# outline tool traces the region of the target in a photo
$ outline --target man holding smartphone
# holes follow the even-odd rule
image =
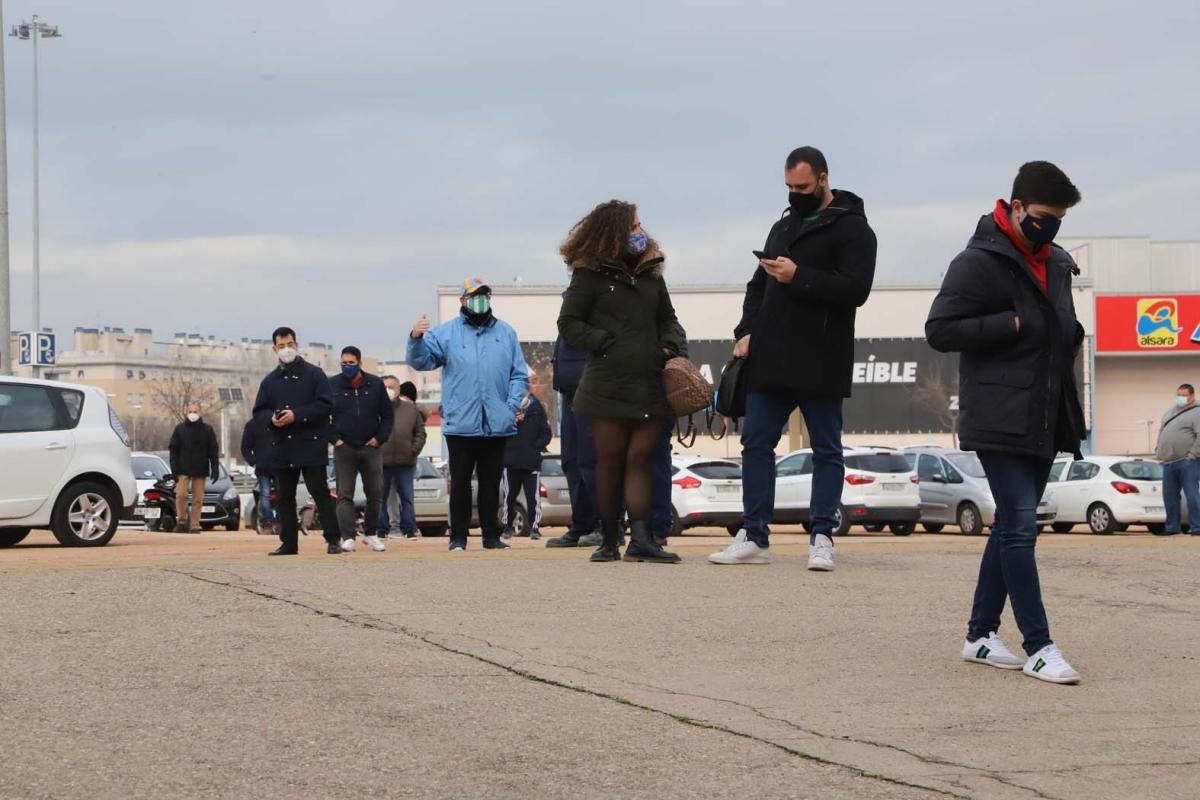
[[[274,437],[278,517],[281,546],[269,555],[293,555],[298,553],[298,520],[296,491],[302,476],[319,513],[329,554],[341,554],[339,527],[326,476],[333,404],[329,380],[322,369],[299,358],[296,334],[290,327],[280,327],[273,332],[274,349],[281,364],[261,381],[253,412],[256,420],[269,427]]]
[[[799,407],[812,440],[813,468],[809,570],[828,571],[834,569],[832,533],[836,526],[844,474],[842,403],[851,394],[856,310],[866,302],[873,284],[877,244],[860,198],[844,190],[831,190],[826,159],[815,147],[801,147],[789,154],[785,164],[785,180],[789,193],[789,208],[771,230],[763,249],[754,253],[759,263],[746,291],[742,318],[735,331],[735,356],[748,358],[745,427],[742,438],[744,527],[729,547],[708,557],[715,564],[769,564],[769,526],[774,512],[775,450],[791,412]]]

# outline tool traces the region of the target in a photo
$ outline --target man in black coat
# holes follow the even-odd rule
[[[382,453],[379,447],[393,435],[394,413],[382,379],[361,369],[361,351],[355,346],[346,346],[341,353],[341,373],[330,379],[333,402],[333,439],[339,527],[343,533],[342,550],[352,553],[356,546],[356,514],[354,502],[356,485],[361,477],[366,498],[364,530],[369,550],[376,552],[384,552],[387,530],[379,530],[383,477]]]
[[[595,446],[587,419],[574,411],[573,402],[588,356],[587,352],[571,348],[560,335],[556,340],[553,359],[553,388],[561,394],[560,413],[560,441],[563,469],[567,480],[572,512],[570,529],[563,536],[547,540],[546,546],[552,548],[562,547],[599,546],[602,537],[596,531],[598,520],[595,503]]]
[[[1036,511],[1058,452],[1078,453],[1086,433],[1073,365],[1085,332],[1077,321],[1072,296],[1072,276],[1078,272],[1070,255],[1052,243],[1069,208],[1080,202],[1080,192],[1055,165],[1041,161],[1022,165],[1014,182],[1010,201],[998,200],[993,212],[982,217],[966,249],[952,261],[927,319],[926,332],[930,345],[939,352],[961,352],[959,440],[964,449],[977,451],[996,502],[995,523],[982,559],[962,657],[969,662],[1025,671],[1027,675],[1055,683],[1079,683],[1080,677],[1052,641],[1041,595],[1035,552],[1037,533]],[[996,634],[1007,599],[1024,639],[1026,662],[1012,654]]]
[[[547,414],[540,400],[530,391],[522,402],[517,414],[518,432],[506,442],[504,458],[505,470],[502,492],[505,497],[505,523],[502,535],[506,540],[513,537],[516,506],[519,495],[523,492],[526,499],[526,509],[529,516],[528,527],[530,539],[540,539],[539,527],[541,518],[539,491],[543,455],[552,438]]]
[[[187,405],[185,421],[176,426],[169,443],[170,467],[177,480],[176,497],[177,533],[199,533],[206,477],[214,482],[219,478],[219,449],[214,431],[201,417],[200,403],[192,402]],[[189,489],[191,494],[190,516],[186,516],[188,509],[188,499]]]
[[[331,426],[330,417],[333,405],[329,381],[322,369],[299,358],[296,334],[290,327],[280,327],[273,332],[273,343],[280,365],[263,379],[254,406],[254,417],[265,426],[270,426],[274,436],[280,547],[270,555],[292,555],[298,553],[298,523],[296,491],[301,475],[318,510],[329,554],[341,554],[339,528],[326,477]]]
[[[844,474],[842,401],[851,394],[856,309],[865,303],[873,285],[877,239],[867,222],[862,200],[848,191],[830,189],[827,159],[814,147],[801,147],[789,154],[785,166],[785,182],[789,190],[789,208],[771,230],[745,296],[742,319],[735,330],[735,355],[748,358],[745,427],[742,435],[744,530],[727,549],[708,558],[716,564],[769,564],[769,526],[774,514],[775,450],[789,416],[799,407],[811,438],[814,469],[812,485],[809,570],[828,571],[834,569],[832,532],[836,528]]]
[[[257,481],[258,503],[258,532],[262,535],[274,535],[274,507],[271,500],[271,494],[274,489],[274,477],[275,473],[273,432],[261,420],[252,417],[245,425],[242,436],[241,449],[243,460],[250,466],[254,467]]]

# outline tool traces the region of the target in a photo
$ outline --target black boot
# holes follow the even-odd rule
[[[663,549],[657,542],[651,533],[649,523],[644,521],[635,521],[631,523],[630,534],[631,541],[625,552],[624,561],[630,561],[664,563],[677,563],[681,561],[680,557]]]
[[[567,531],[569,532],[560,537],[548,539],[545,543],[545,547],[550,548],[559,548],[576,547],[580,546],[580,538],[578,534],[572,531]]]
[[[618,541],[618,528],[616,523],[605,521],[602,525],[602,545],[591,555],[590,560],[594,562],[604,562],[619,561],[621,557]]]

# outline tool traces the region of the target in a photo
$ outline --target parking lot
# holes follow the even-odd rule
[[[176,535],[123,531],[105,548],[61,548],[43,531],[0,554],[0,661],[6,677],[0,705],[1,797],[414,797],[1191,798],[1200,768],[1200,626],[1196,626],[1200,537],[1045,535],[1039,547],[1052,630],[1085,678],[1079,687],[1060,687],[959,661],[958,652],[983,536],[856,534],[838,540],[838,571],[827,575],[805,571],[806,536],[777,535],[769,568],[719,568],[704,563],[704,555],[729,541],[722,530],[704,530],[673,540],[683,565],[588,564],[585,550],[552,550],[518,539],[512,551],[447,553],[444,538],[389,543],[388,553],[325,556],[316,537],[303,538],[298,559],[265,559],[273,540],[248,533]],[[1009,620],[1002,632],[1015,649],[1019,640]]]

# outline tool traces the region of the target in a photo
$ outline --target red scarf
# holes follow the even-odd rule
[[[1013,227],[1011,217],[1011,210],[1007,202],[1002,199],[998,199],[993,216],[996,224],[1023,256],[1031,271],[1045,293],[1047,289],[1047,262],[1050,251],[1050,244],[1045,244],[1036,254],[1032,252],[1018,231]]]
[[[364,380],[364,374],[361,369],[360,369],[355,378],[350,381],[352,388],[356,389],[360,388]]]

